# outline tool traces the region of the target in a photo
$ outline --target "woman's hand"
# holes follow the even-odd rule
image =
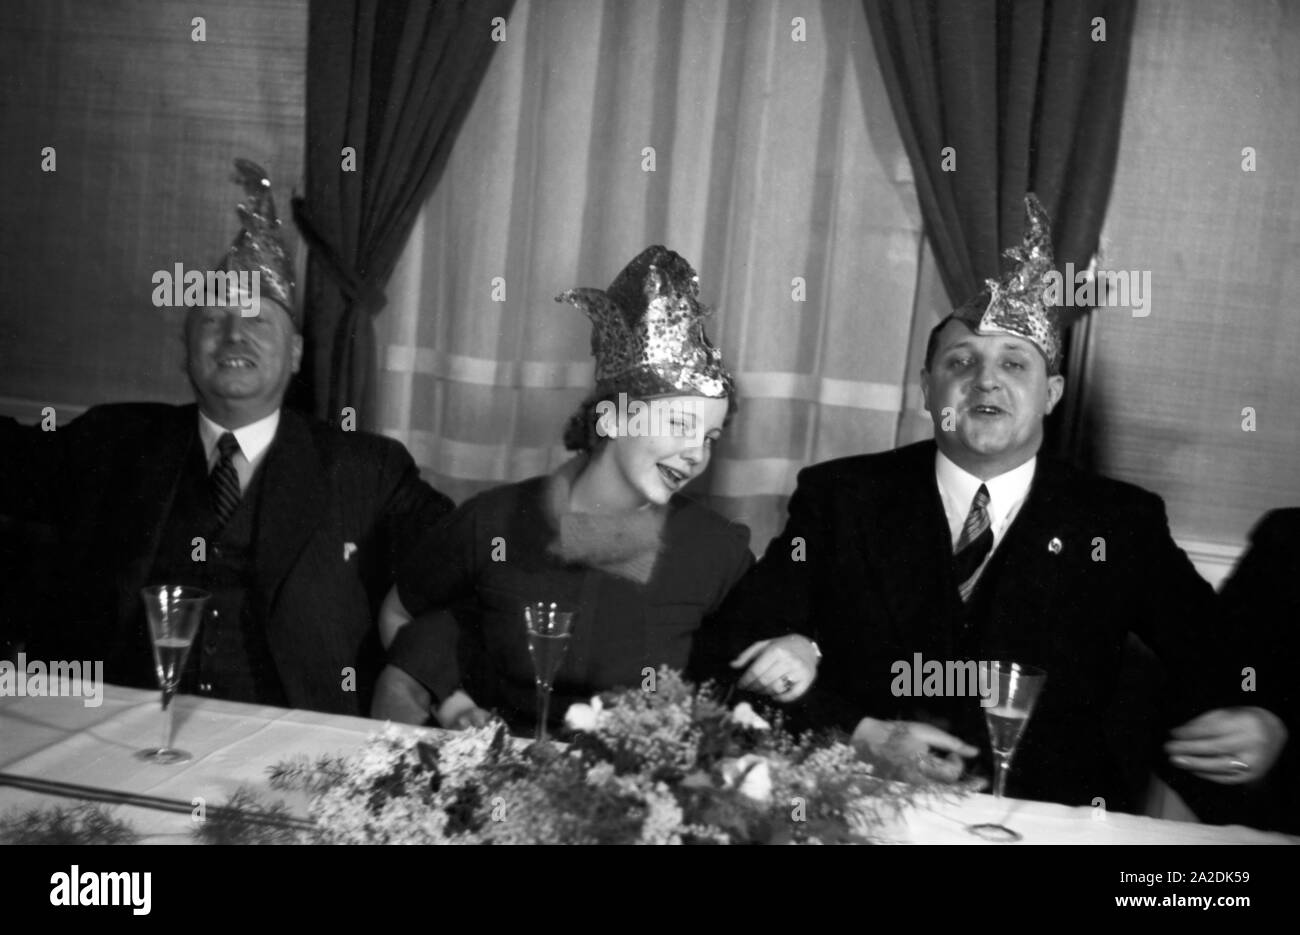
[[[386,665],[377,681],[370,717],[402,723],[420,725],[426,724],[430,715],[431,693],[415,679],[403,670],[393,665]]]
[[[487,725],[492,718],[491,713],[477,706],[471,697],[462,690],[456,690],[437,708],[436,717],[442,727],[452,730],[460,730]]]
[[[865,717],[857,726],[850,740],[854,748],[865,748],[875,756],[890,760],[900,760],[917,771],[921,778],[944,783],[955,783],[961,778],[964,768],[964,759],[976,756],[978,749],[932,725],[920,722],[891,722]],[[938,755],[935,751],[943,751],[944,755]]]
[[[816,677],[819,654],[813,642],[797,633],[778,638],[760,641],[751,645],[729,664],[736,669],[748,667],[737,683],[739,688],[768,695],[783,703],[793,702],[804,695],[812,685]]]
[[[1171,732],[1171,739],[1164,747],[1173,765],[1208,781],[1223,784],[1243,784],[1261,779],[1273,765],[1287,740],[1288,732],[1282,721],[1270,711],[1257,707],[1234,707],[1213,710],[1202,714]]]

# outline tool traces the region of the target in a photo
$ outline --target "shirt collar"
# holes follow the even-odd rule
[[[276,409],[273,413],[255,422],[233,430],[228,430],[212,420],[201,411],[199,413],[199,433],[204,446],[205,455],[209,463],[213,461],[218,439],[227,431],[232,431],[240,447],[241,452],[249,464],[256,464],[271,443],[276,433],[280,417],[280,410]]]
[[[936,478],[946,507],[963,520],[981,484],[987,487],[989,495],[988,513],[991,526],[999,531],[1008,518],[1023,502],[1027,496],[1036,470],[1036,456],[1011,470],[988,480],[984,481],[961,468],[940,451],[936,460]]]

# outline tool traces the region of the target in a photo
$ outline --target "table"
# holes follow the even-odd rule
[[[284,800],[297,815],[305,815],[305,800],[269,790],[266,767],[298,755],[315,756],[351,753],[382,726],[373,720],[183,696],[175,698],[175,744],[195,755],[190,763],[162,767],[134,759],[135,751],[158,744],[161,718],[158,692],[104,685],[101,705],[88,708],[81,697],[0,697],[0,772],[114,790],[220,806],[241,786],[252,788],[268,801]],[[996,846],[965,832],[966,825],[983,822],[1009,822],[1030,844],[1245,844],[1296,843],[1296,839],[1238,826],[1215,826],[1161,820],[1025,800],[997,800],[987,794],[951,801],[932,801],[911,810],[890,836],[896,843],[934,843]],[[115,813],[151,843],[191,843],[193,824],[192,816],[121,805]],[[0,812],[69,803],[68,799],[0,785]]]

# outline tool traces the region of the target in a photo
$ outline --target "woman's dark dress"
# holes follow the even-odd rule
[[[532,730],[536,715],[535,687],[522,607],[531,602],[551,602],[577,612],[567,652],[554,684],[550,720],[559,721],[570,704],[604,690],[642,685],[648,671],[666,664],[700,679],[725,672],[725,661],[749,644],[745,635],[711,628],[707,619],[752,563],[748,528],[678,495],[665,509],[660,550],[646,585],[589,565],[567,563],[550,551],[559,525],[549,507],[551,477],[540,477],[488,491],[466,502],[428,535],[397,578],[400,600],[415,619],[400,630],[389,652],[389,662],[416,678],[440,701],[462,687],[480,706],[500,713],[515,731]]]

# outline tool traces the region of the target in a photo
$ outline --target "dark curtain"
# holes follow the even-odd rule
[[[294,219],[310,250],[305,293],[305,351],[303,371],[294,388],[294,403],[334,422],[344,407],[353,407],[362,425],[370,422],[375,350],[371,317],[385,305],[384,289],[418,213],[445,166],[457,133],[501,36],[492,20],[508,16],[514,0],[311,0],[308,38],[305,196],[293,201]],[[355,170],[345,165],[345,147],[355,149]]]
[[[863,0],[888,94],[913,170],[926,228],[950,302],[955,306],[976,294],[985,279],[999,275],[1001,250],[1021,241],[1024,192],[1035,191],[1052,217],[1057,264],[1085,268],[1095,251],[1111,188],[1117,154],[1134,13],[1133,2],[1113,0]],[[955,169],[944,171],[944,148],[954,149]],[[1104,42],[1095,39],[1097,17],[1104,23]]]

